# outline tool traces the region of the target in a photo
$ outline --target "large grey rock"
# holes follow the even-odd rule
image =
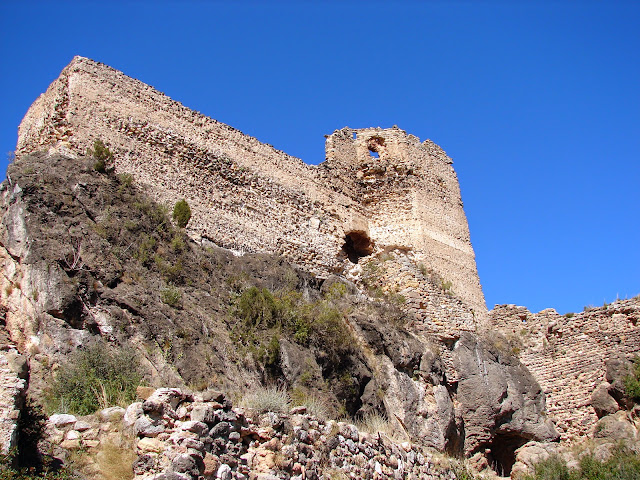
[[[165,431],[165,428],[161,421],[151,419],[149,416],[143,415],[136,420],[134,424],[134,431],[136,435],[148,437],[154,437]]]
[[[194,403],[192,407],[191,415],[190,416],[191,420],[198,422],[203,422],[207,424],[213,424],[216,420],[215,410],[216,410],[215,406],[211,404],[207,403]]]
[[[388,357],[380,357],[381,367],[380,372],[384,374],[384,403],[387,409],[389,418],[392,424],[397,423],[396,428],[400,434],[404,432],[415,438],[420,438],[423,443],[436,449],[457,452],[461,442],[460,433],[456,420],[454,405],[447,389],[442,385],[432,385],[420,379],[413,379],[403,372],[396,369]]]
[[[60,427],[68,425],[73,424],[78,420],[74,415],[66,414],[55,414],[49,417],[49,423],[57,427]]]
[[[608,382],[603,382],[593,391],[591,398],[591,404],[595,411],[599,419],[606,415],[614,413],[620,408],[619,405],[613,397],[608,393],[611,386]]]
[[[626,393],[625,384],[625,378],[632,374],[632,364],[623,354],[614,354],[605,360],[605,367],[606,369],[605,380],[610,384],[609,393],[623,408],[628,408],[632,407],[633,403]]]
[[[160,388],[155,391],[148,399],[143,402],[142,407],[145,414],[152,415],[164,415],[175,416],[175,409],[180,403],[189,397],[180,390],[176,388]]]
[[[172,461],[172,468],[174,472],[187,474],[196,478],[204,472],[204,462],[202,456],[193,454],[178,454]]]
[[[505,469],[509,470],[514,459],[514,450],[530,440],[545,441],[557,441],[559,436],[551,421],[545,418],[545,397],[539,385],[528,370],[510,353],[502,351],[489,341],[464,331],[454,347],[454,359],[459,377],[457,396],[460,403],[465,432],[464,449],[467,454],[476,452],[484,448],[491,448],[494,462],[505,465]]]
[[[602,418],[596,423],[594,437],[598,438],[602,438],[613,441],[618,441],[635,442],[638,436],[638,432],[631,421],[627,412],[623,411],[619,411],[612,415],[608,415]]]
[[[531,441],[516,450],[515,455],[515,463],[512,468],[511,473],[512,478],[518,478],[519,476],[530,475],[534,473],[534,465],[541,461],[548,459],[550,456],[558,454],[558,444],[554,443],[543,443]]]

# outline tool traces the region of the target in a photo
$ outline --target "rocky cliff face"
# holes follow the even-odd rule
[[[23,156],[10,167],[2,187],[2,218],[0,240],[3,263],[0,290],[6,313],[6,328],[17,348],[29,358],[29,395],[40,400],[51,386],[51,375],[70,353],[99,341],[110,345],[133,346],[141,358],[147,381],[156,386],[188,386],[193,390],[211,385],[236,395],[261,383],[277,382],[291,390],[321,396],[335,416],[344,413],[358,417],[372,413],[384,415],[396,432],[421,444],[454,453],[474,453],[491,444],[499,433],[508,431],[517,447],[529,439],[548,440],[555,436],[541,415],[545,400],[529,373],[512,357],[488,360],[483,352],[481,365],[494,365],[483,381],[492,385],[504,404],[496,411],[493,394],[472,399],[462,393],[478,374],[474,363],[479,351],[466,345],[483,343],[475,334],[446,340],[412,329],[411,316],[392,303],[399,298],[380,294],[372,282],[370,290],[362,291],[346,279],[335,276],[322,280],[296,269],[279,257],[260,254],[237,255],[221,248],[196,244],[171,223],[164,208],[149,199],[131,176],[95,172],[92,158],[65,156],[54,151]],[[309,308],[317,318],[334,318],[336,323],[321,324],[331,329],[328,336],[309,323],[313,335],[303,339],[283,323],[276,329],[253,330],[251,343],[237,328],[250,328],[240,318],[238,299],[251,288],[267,290],[279,298],[292,300],[297,315]],[[163,297],[167,290],[178,294],[175,303]],[[268,350],[274,337],[278,338],[275,351]],[[482,432],[476,441],[467,432]]]

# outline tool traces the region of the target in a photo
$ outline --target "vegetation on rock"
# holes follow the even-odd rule
[[[570,468],[565,460],[558,456],[552,456],[547,459],[535,464],[535,471],[533,475],[526,476],[521,480],[635,480],[640,479],[640,458],[637,454],[622,447],[617,447],[607,461],[598,461],[593,454],[586,454],[581,457],[577,468]]]
[[[99,409],[115,405],[125,405],[132,402],[135,398],[136,387],[140,384],[141,378],[139,363],[135,351],[129,348],[111,348],[101,342],[97,342],[73,353],[61,366],[56,374],[50,394],[47,406],[50,412],[67,412],[75,414],[85,415],[93,413]]]
[[[173,211],[173,218],[177,225],[181,228],[185,228],[189,221],[191,217],[191,210],[186,200],[182,199],[175,204]]]
[[[636,403],[640,403],[640,356],[636,355],[632,361],[632,373],[624,379],[624,384],[627,395],[633,399]]]
[[[107,162],[112,161],[114,157],[113,153],[109,149],[103,142],[102,140],[98,139],[94,141],[93,149],[88,152],[95,158],[94,169],[100,173],[105,173],[106,171]]]

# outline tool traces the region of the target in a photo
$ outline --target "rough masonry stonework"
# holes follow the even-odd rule
[[[596,411],[592,404],[591,395],[606,378],[606,359],[622,354],[629,359],[640,351],[640,296],[631,299],[619,300],[603,307],[589,307],[582,312],[561,316],[552,308],[533,314],[524,307],[512,305],[498,305],[490,312],[491,326],[503,333],[510,344],[506,347],[513,350],[538,381],[546,396],[548,413],[565,440],[574,440],[592,433],[597,421]]]
[[[411,252],[413,262],[435,273],[466,306],[465,318],[486,312],[457,179],[449,157],[430,140],[422,141],[398,128],[339,129],[326,137],[326,161],[318,166],[308,165],[229,126],[187,108],[149,86],[107,66],[82,57],[75,57],[43,95],[32,105],[19,128],[16,156],[51,146],[73,153],[83,153],[99,138],[115,153],[117,171],[132,173],[137,182],[148,187],[155,198],[169,204],[185,197],[194,211],[188,232],[195,238],[240,252],[261,252],[281,254],[295,264],[320,276],[350,271],[361,258],[396,248]],[[424,278],[417,278],[423,289],[433,290]]]

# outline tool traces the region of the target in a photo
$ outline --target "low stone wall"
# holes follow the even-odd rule
[[[115,437],[119,431],[133,442],[137,458],[133,463],[134,478],[142,480],[237,479],[267,480],[286,479],[294,480],[343,478],[455,480],[456,476],[450,469],[437,467],[431,454],[408,442],[397,443],[381,433],[368,434],[347,423],[319,419],[306,411],[306,407],[295,407],[287,413],[258,413],[242,408],[234,408],[224,394],[217,392],[205,392],[201,394],[188,394],[178,389],[163,388],[153,391],[145,401],[132,404],[126,410],[117,407],[104,410],[93,416],[78,418],[71,415],[53,415],[47,425],[48,440],[59,455],[73,450],[97,451],[101,442],[124,443]]]

